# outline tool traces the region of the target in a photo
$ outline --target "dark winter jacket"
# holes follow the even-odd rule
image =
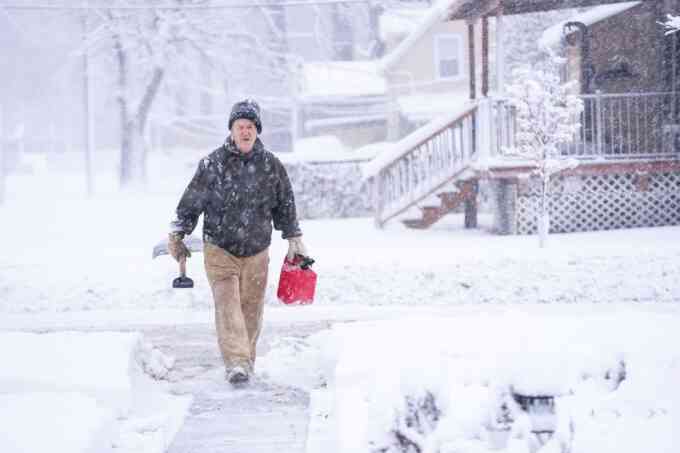
[[[271,244],[272,226],[281,231],[284,239],[301,235],[297,220],[293,190],[285,169],[277,157],[265,149],[259,137],[250,153],[244,154],[240,152],[230,137],[224,145],[202,159],[194,176],[185,191],[176,209],[177,217],[172,223],[172,230],[190,234],[194,229],[200,215],[204,213],[203,239],[224,249],[235,256],[253,256],[266,248]]]

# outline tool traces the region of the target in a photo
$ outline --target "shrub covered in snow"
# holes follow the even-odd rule
[[[364,216],[369,214],[371,205],[369,195],[361,176],[359,164],[355,162],[341,162],[311,163],[299,161],[285,163],[294,190],[299,218],[304,219],[327,218],[340,218]]]
[[[403,407],[395,413],[394,424],[387,437],[388,444],[372,449],[373,453],[399,453],[420,452],[428,450],[426,444],[430,435],[435,431],[442,414],[433,393],[426,391],[420,395],[406,395],[403,402]]]

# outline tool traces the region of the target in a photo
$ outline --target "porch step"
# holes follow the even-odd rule
[[[446,215],[454,210],[466,200],[476,195],[476,182],[472,180],[457,183],[459,190],[442,192],[437,194],[441,203],[437,206],[426,206],[420,207],[422,217],[414,219],[407,219],[401,221],[406,227],[414,229],[424,229],[428,228]]]

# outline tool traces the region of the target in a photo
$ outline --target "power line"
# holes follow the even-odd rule
[[[282,2],[255,0],[250,2],[227,4],[183,5],[179,4],[173,5],[169,4],[161,5],[131,5],[109,6],[69,5],[22,5],[16,4],[0,5],[0,9],[13,10],[19,11],[20,10],[199,10],[222,9],[243,9],[257,7],[275,7],[298,6],[316,6],[340,4],[367,4],[371,0],[286,0]]]

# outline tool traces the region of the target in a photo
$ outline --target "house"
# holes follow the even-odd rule
[[[472,74],[467,63],[470,59],[470,52],[476,52],[476,59],[481,58],[481,35],[477,33],[470,33],[465,21],[446,21],[447,2],[439,2],[430,8],[402,41],[387,50],[386,54],[379,63],[379,71],[386,78],[389,98],[392,105],[388,122],[388,140],[399,139],[416,128],[474,97],[478,93],[469,91],[470,85],[478,87],[481,79],[479,74]]]
[[[563,75],[564,80],[574,82],[585,103],[585,116],[582,144],[601,147],[607,155],[625,155],[635,153],[636,141],[646,139],[646,152],[680,152],[680,98],[672,93],[680,86],[680,72],[677,67],[680,60],[680,49],[675,38],[670,38],[670,48],[663,50],[658,48],[654,32],[649,34],[649,27],[657,17],[654,2],[633,1],[595,7],[554,25],[544,32],[542,44],[563,50],[566,60]],[[663,70],[657,67],[667,62],[676,68],[659,77]],[[611,126],[598,128],[597,118]],[[624,99],[620,93],[627,93]]]
[[[381,58],[357,61],[335,61],[302,63],[299,69],[297,137],[315,135],[337,135],[350,149],[386,140],[393,141],[398,139],[457,105],[465,104],[469,98],[470,73],[467,64],[470,39],[478,41],[474,47],[481,57],[480,33],[470,35],[464,21],[446,21],[446,9],[437,4],[384,11],[378,20]],[[476,86],[480,85],[481,75],[477,74]]]
[[[579,77],[581,95],[586,106],[581,118],[582,134],[563,152],[580,162],[576,168],[562,172],[553,182],[555,187],[548,201],[552,232],[586,231],[603,229],[680,224],[680,152],[673,137],[664,139],[676,126],[680,87],[679,66],[680,34],[665,34],[660,22],[670,13],[680,12],[680,0],[648,0],[624,3],[608,0],[448,0],[437,4],[446,10],[447,21],[466,20],[469,36],[474,36],[481,28],[481,58],[475,48],[477,40],[468,40],[469,94],[474,103],[456,107],[400,140],[367,167],[367,177],[373,181],[376,224],[381,225],[416,207],[420,207],[421,217],[403,221],[409,227],[427,228],[463,202],[466,208],[466,226],[475,227],[479,184],[487,185],[491,194],[495,230],[501,234],[536,233],[538,205],[532,167],[502,158],[500,148],[514,144],[514,112],[502,98],[504,74],[504,16],[560,9],[603,7],[568,23],[565,41],[572,42],[567,77]],[[488,30],[492,21],[496,32],[494,75],[490,72],[491,48]],[[492,96],[489,89],[492,76],[496,80],[497,94]],[[440,202],[434,206],[428,203],[436,194]],[[478,70],[481,75],[481,90],[477,88]]]
[[[334,61],[303,63],[298,69],[298,85],[295,96],[296,112],[293,129],[296,139],[313,136],[333,135],[339,138],[346,148],[357,148],[370,143],[385,140],[387,99],[385,79],[378,73],[376,61],[372,60],[363,61]]]

